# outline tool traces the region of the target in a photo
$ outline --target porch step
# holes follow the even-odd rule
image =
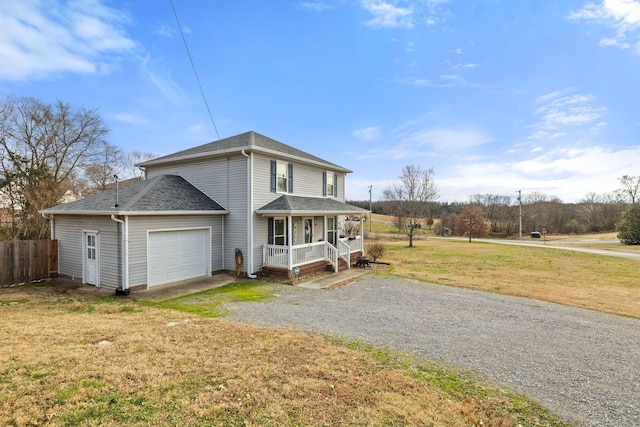
[[[341,271],[349,269],[349,267],[347,263],[344,259],[339,259],[338,264],[338,271]],[[326,270],[330,272],[334,272],[334,268],[331,263],[327,262],[326,265]]]

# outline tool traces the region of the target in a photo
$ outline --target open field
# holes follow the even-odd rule
[[[0,425],[167,425],[412,425],[465,426],[562,425],[541,408],[521,397],[474,383],[437,366],[357,343],[336,344],[308,335],[236,324],[220,319],[193,315],[217,316],[216,300],[233,301],[235,292],[240,300],[269,298],[260,288],[261,282],[250,282],[220,291],[214,290],[165,304],[143,305],[130,300],[81,295],[48,286],[29,286],[0,290],[0,312],[3,320],[0,329]],[[178,311],[175,307],[184,307],[189,313]]]
[[[436,239],[416,240],[413,248],[409,248],[406,240],[384,241],[388,253],[380,260],[392,263],[390,274],[434,283],[525,297],[610,313],[640,318],[640,277],[638,273],[639,263],[633,260],[537,247],[505,245],[482,242],[469,243],[463,240]]]

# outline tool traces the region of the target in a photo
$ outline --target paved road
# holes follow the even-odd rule
[[[615,244],[619,243],[619,239],[611,240],[597,240],[593,239],[571,240],[566,240],[561,243],[557,241],[550,241],[546,242],[538,240],[511,240],[489,239],[473,239],[473,241],[479,241],[498,244],[528,246],[534,246],[559,250],[565,250],[617,257],[640,261],[640,252],[636,251],[629,251],[608,249],[588,248],[577,246],[565,246],[573,243],[594,245],[603,244]],[[467,238],[454,236],[450,237],[428,236],[429,240],[441,239],[444,240],[467,240]],[[380,237],[398,237],[397,234],[374,233],[373,235]],[[419,235],[414,237],[414,240],[423,240],[428,238],[425,236]]]
[[[277,296],[270,304],[238,303],[230,307],[236,313],[231,320],[261,325],[322,333],[335,333],[376,344],[414,353],[432,360],[441,360],[457,368],[473,370],[485,374],[504,387],[530,396],[567,419],[580,421],[592,426],[640,426],[640,321],[616,316],[549,303],[399,279],[366,276],[358,282],[335,290],[304,289],[283,285],[273,285],[277,290]]]
[[[541,242],[521,241],[516,240],[512,241],[500,240],[482,240],[493,243],[512,245],[536,246],[550,249],[565,250],[588,253],[600,255],[618,257],[640,261],[640,252],[608,249],[588,248],[576,246],[564,246],[557,242],[552,242],[545,244]],[[600,243],[604,244],[615,243],[612,241],[604,241],[600,242],[596,241],[590,241],[587,243],[594,244]],[[565,245],[570,243],[572,242],[565,242]]]

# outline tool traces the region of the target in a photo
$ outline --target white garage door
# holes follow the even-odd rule
[[[154,286],[204,276],[210,274],[208,258],[209,248],[208,230],[202,229],[194,230],[162,231],[149,232],[148,251],[148,286]]]

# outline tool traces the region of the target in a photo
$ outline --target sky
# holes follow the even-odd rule
[[[111,130],[108,141],[128,152],[136,150],[163,155],[252,130],[352,170],[346,180],[346,200],[370,200],[381,200],[383,190],[397,183],[404,165],[433,168],[440,202],[464,202],[477,193],[518,197],[541,192],[569,203],[580,201],[589,193],[608,193],[620,188],[619,176],[640,174],[640,0],[235,0],[231,1],[167,0],[0,0],[0,95],[32,96],[49,103],[61,100],[77,108],[97,109]]]

